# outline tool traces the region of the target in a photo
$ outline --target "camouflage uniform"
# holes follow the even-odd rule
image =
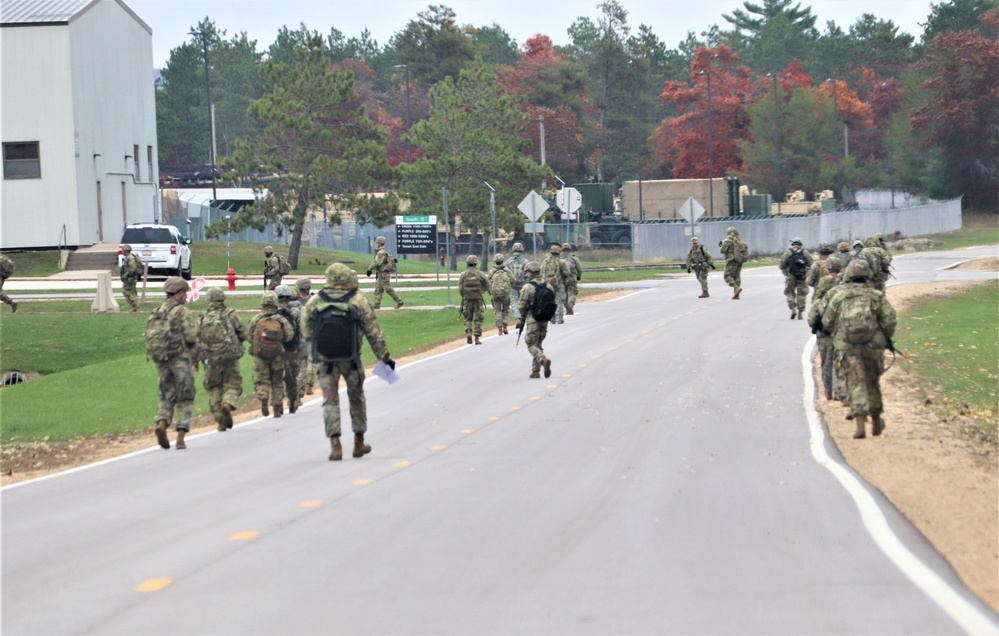
[[[365,376],[364,367],[360,360],[331,362],[315,359],[319,381],[323,394],[323,415],[325,427],[325,435],[331,439],[331,460],[340,459],[341,413],[339,403],[339,382],[342,375],[346,384],[352,430],[355,435],[354,457],[359,457],[370,451],[370,446],[364,444],[363,437],[367,430],[366,407],[363,385]],[[326,285],[323,291],[328,297],[336,300],[353,291],[349,301],[360,327],[358,334],[358,351],[365,337],[376,357],[390,366],[394,366],[374,311],[364,294],[357,290],[357,274],[342,264],[336,263],[326,269]],[[300,324],[303,338],[311,341],[314,337],[317,312],[322,311],[324,301],[321,295],[313,295],[308,301],[302,313]]]
[[[699,298],[704,298],[709,297],[708,286],[708,269],[715,269],[712,256],[699,243],[698,239],[695,236],[692,240],[692,246],[686,258],[686,266],[688,273],[694,272],[701,287],[702,292]]]
[[[247,328],[234,310],[225,306],[225,294],[221,289],[213,288],[207,291],[208,307],[199,324],[197,359],[203,361],[205,366],[203,385],[208,395],[209,406],[220,431],[232,428],[233,424],[231,416],[243,391],[243,380],[240,372],[239,361],[244,354],[243,344],[248,338]],[[223,343],[209,342],[208,330],[204,327],[216,321],[225,321],[230,325],[236,340]],[[226,352],[213,357],[208,354],[208,350],[222,350],[225,345]]]
[[[255,354],[251,346],[251,354],[253,358],[253,379],[255,394],[261,403],[261,411],[264,416],[269,415],[268,399],[274,408],[274,417],[281,417],[283,413],[285,357],[281,353],[267,360]],[[255,337],[257,324],[264,318],[273,317],[281,324],[282,334],[282,342],[290,342],[294,336],[294,329],[287,319],[280,315],[278,299],[273,291],[264,292],[261,302],[262,311],[251,320],[247,329],[251,342]]]
[[[819,250],[819,258],[815,260],[809,268],[805,278],[806,284],[814,290],[819,282],[826,273],[826,262],[828,258],[832,253],[831,249],[824,247]],[[814,291],[813,290],[812,303],[816,300]]]
[[[818,350],[820,355],[822,380],[826,399],[831,400],[839,394],[839,389],[836,370],[836,356],[832,337],[821,330],[821,325],[818,319],[821,315],[821,310],[824,306],[822,299],[839,284],[840,265],[837,257],[833,256],[826,261],[822,276],[816,284],[807,321],[816,337]]]
[[[562,245],[562,259],[569,267],[569,277],[565,280],[566,298],[565,307],[566,315],[574,315],[574,307],[576,303],[578,294],[579,282],[581,278],[581,264],[578,258],[572,252],[572,248],[570,244],[566,243]]]
[[[458,286],[462,300],[460,310],[464,320],[464,326],[468,344],[472,344],[474,335],[475,344],[481,344],[479,339],[482,333],[482,324],[484,319],[485,305],[482,295],[490,292],[488,277],[477,269],[478,260],[476,256],[472,255],[466,258],[467,269],[460,275]],[[469,281],[469,277],[478,279],[479,285],[478,298],[465,297],[472,293],[473,283]]]
[[[720,244],[720,250],[725,258],[724,280],[733,290],[733,299],[739,299],[742,290],[741,285],[741,271],[743,264],[737,257],[737,245],[741,238],[735,227],[727,227],[726,237]]]
[[[884,428],[882,399],[879,380],[884,371],[884,351],[895,330],[896,324],[896,313],[883,293],[869,287],[865,282],[871,271],[864,260],[853,262],[843,274],[847,282],[826,295],[822,302],[826,306],[820,307],[823,331],[832,334],[834,347],[839,354],[851,410],[856,422],[855,438],[864,438],[867,418],[871,416],[874,435],[879,435]],[[873,337],[867,342],[856,344],[847,341],[846,332],[855,318],[841,313],[842,304],[850,295],[862,295],[877,324]]]
[[[198,320],[186,307],[186,293],[191,287],[180,277],[169,277],[164,284],[164,292],[168,295],[166,301],[151,314],[150,322],[156,314],[167,313],[171,332],[182,337],[185,347],[179,354],[165,361],[156,363],[159,382],[159,402],[156,415],[156,435],[162,448],[170,448],[166,432],[172,421],[178,433],[177,449],[185,449],[184,436],[190,428],[195,394],[194,362],[192,352],[197,340]]]
[[[311,341],[307,340],[303,335],[299,352],[299,373],[297,381],[299,402],[303,399],[306,394],[313,394],[316,381],[315,368],[311,361]],[[311,279],[303,278],[296,281],[296,287],[299,293],[298,307],[302,308],[311,296]]]
[[[500,334],[508,334],[507,328],[511,304],[511,294],[506,289],[512,289],[515,282],[515,277],[506,267],[504,254],[495,254],[495,266],[488,276],[490,293],[497,327]],[[506,285],[502,284],[505,279]]]
[[[781,257],[779,266],[785,277],[785,287],[784,292],[788,306],[792,310],[791,318],[796,318],[803,320],[809,290],[806,281],[807,269],[814,263],[814,258],[810,253],[803,249],[803,244],[801,238],[793,238],[791,244],[791,248],[785,251]],[[804,254],[807,268],[800,278],[795,277],[790,270],[790,262],[792,255],[799,252]]]
[[[519,301],[519,308],[521,315],[525,317],[516,324],[519,331],[523,323],[525,342],[528,350],[532,357],[532,372],[529,378],[540,378],[540,368],[544,367],[546,377],[550,377],[551,372],[550,368],[551,362],[545,355],[543,348],[543,343],[547,335],[548,321],[540,321],[535,319],[530,310],[536,291],[536,286],[551,286],[540,279],[541,267],[537,262],[531,261],[526,266],[528,281],[522,289]],[[532,280],[536,278],[540,280]]]
[[[510,296],[511,308],[514,320],[519,320],[521,316],[519,312],[519,299],[520,291],[524,284],[524,269],[527,262],[523,254],[524,248],[521,243],[517,242],[512,246],[512,254],[505,262],[506,267],[514,275],[514,282]]]
[[[557,306],[556,312],[552,319],[551,324],[563,324],[566,310],[566,282],[572,275],[568,264],[560,258],[561,246],[556,244],[550,246],[548,254],[541,265],[541,274],[548,286],[554,289]]]
[[[285,394],[289,401],[289,413],[295,413],[299,404],[298,400],[299,390],[298,383],[299,371],[299,361],[301,353],[301,341],[299,324],[301,311],[299,302],[293,299],[291,288],[285,285],[281,285],[275,290],[278,296],[279,304],[279,312],[292,326],[298,338],[296,343],[295,338],[290,342],[285,344],[284,363],[284,378]]]
[[[404,302],[391,285],[391,276],[395,266],[395,261],[393,257],[384,247],[386,241],[385,237],[377,237],[375,242],[376,248],[373,261],[366,272],[369,277],[373,271],[376,277],[373,309],[379,309],[384,292],[386,293],[395,301],[397,309],[404,306]]]
[[[871,236],[864,240],[864,247],[860,254],[868,260],[872,273],[869,283],[871,287],[880,291],[884,292],[888,275],[890,271],[891,256],[886,249],[881,246],[881,242],[878,238],[881,234],[877,234]]]
[[[265,259],[266,257],[264,275],[268,282],[266,289],[272,291],[282,282],[281,265],[281,260],[279,256],[275,254],[272,247],[268,246],[264,248]]]
[[[12,259],[0,253],[0,301],[7,304],[11,307],[12,312],[16,312],[18,303],[2,292],[4,283],[16,269]]]
[[[123,295],[129,307],[129,312],[137,312],[138,308],[138,296],[136,287],[137,283],[141,278],[145,268],[143,262],[139,256],[133,253],[130,245],[124,245],[122,248],[124,255],[120,271],[120,275]]]

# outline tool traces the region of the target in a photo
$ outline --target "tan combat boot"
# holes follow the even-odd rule
[[[274,418],[278,418],[282,417],[283,413],[283,400],[279,400],[279,401],[275,403],[273,408],[274,414]]]
[[[886,426],[882,416],[883,412],[882,410],[876,410],[872,409],[871,413],[872,423],[872,436],[880,436]]]
[[[222,408],[222,423],[226,429],[231,429],[233,426],[233,422],[231,414],[235,408],[231,405],[227,403],[223,403]]]
[[[163,420],[159,420],[156,425],[155,432],[157,440],[160,446],[165,449],[170,449],[170,443],[168,438],[167,431],[169,425],[167,421]]]
[[[542,363],[544,370],[544,377],[548,379],[551,375],[551,360],[546,357]]]
[[[364,434],[359,434],[355,433],[354,440],[354,446],[352,456],[355,458],[359,458],[371,452],[371,446],[364,443]]]
[[[864,415],[855,415],[856,431],[853,437],[856,439],[862,439],[866,437],[866,427],[868,416]]]
[[[803,320],[804,318],[804,308],[800,308],[798,311],[797,319],[799,320]]]
[[[790,319],[792,319],[792,320],[796,318],[797,313],[796,309],[792,308],[791,310],[791,314]]]
[[[18,302],[14,300],[11,300],[10,304],[12,312],[12,313],[16,313],[18,305]]]
[[[185,449],[187,448],[184,440],[186,431],[182,430],[177,430],[177,438],[175,448],[179,450],[180,449]]]
[[[466,332],[466,340],[467,344],[472,344],[473,342],[473,338],[471,330],[466,329],[465,334]]]
[[[400,299],[397,304],[396,303],[395,309],[400,309],[405,305],[404,301]]]
[[[268,398],[260,398],[261,408],[261,412],[264,417],[269,416],[270,412],[268,408]]]
[[[474,337],[474,344],[477,345],[481,345],[482,343],[480,339],[480,336],[476,335]]]
[[[342,448],[339,435],[330,437],[331,447],[331,452],[329,456],[329,461],[337,461],[342,460]]]
[[[290,414],[296,413],[298,406],[298,399],[292,396],[289,400],[289,408],[288,410]]]
[[[741,286],[736,286],[732,299],[739,300],[742,289]]]
[[[540,370],[532,370],[532,374],[528,377],[531,379],[536,379],[541,377],[540,374]]]
[[[704,291],[702,291],[702,294],[697,298],[706,298],[710,296],[706,290]]]

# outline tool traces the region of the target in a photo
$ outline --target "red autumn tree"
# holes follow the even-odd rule
[[[939,35],[929,43],[926,55],[916,66],[926,77],[924,102],[913,111],[911,122],[914,128],[925,133],[928,144],[943,151],[947,173],[945,180],[951,195],[964,194],[968,203],[994,212],[999,209],[999,82],[996,77],[999,66],[999,42],[985,38],[979,31],[951,31]],[[988,13],[982,22],[995,21],[995,11]]]
[[[747,110],[751,89],[749,69],[740,64],[739,57],[725,44],[714,48],[702,47],[696,50],[692,58],[690,84],[683,82],[666,82],[660,98],[664,108],[678,112],[676,117],[664,119],[650,138],[656,161],[675,178],[707,178],[709,174],[709,162],[715,178],[741,170],[742,159],[738,142],[748,138],[749,116]],[[708,101],[708,85],[709,77],[711,86],[710,107]],[[711,149],[708,148],[710,111]]]

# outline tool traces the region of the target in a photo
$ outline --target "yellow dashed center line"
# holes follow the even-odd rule
[[[172,579],[168,578],[155,578],[144,581],[135,588],[135,591],[142,592],[158,591],[166,587],[172,583]]]
[[[550,384],[545,387],[549,389],[554,389],[558,387],[558,385],[554,384]]]
[[[229,537],[230,540],[247,540],[255,538],[261,534],[257,531],[242,531],[234,534]]]
[[[407,461],[400,461],[393,464],[394,467],[407,467],[411,465],[411,462]]]
[[[644,330],[640,331],[641,334],[646,335],[650,333],[648,330]]]
[[[362,486],[371,484],[373,480],[371,479],[358,479],[353,482],[353,485]]]
[[[633,343],[634,341],[634,339],[626,339],[625,342],[628,343]]]
[[[501,418],[498,416],[492,416],[488,418],[488,421],[497,421]]]
[[[514,406],[509,409],[512,411],[517,411],[521,410],[522,407],[520,406]]]
[[[476,431],[473,429],[465,429],[461,431],[461,434],[466,435],[468,435],[473,433]]]
[[[588,365],[585,363],[580,363],[577,365],[581,368],[584,368]]]
[[[601,354],[594,354],[590,356],[592,357],[590,358],[597,359],[601,357]]]
[[[435,445],[431,447],[430,446],[430,450],[438,451],[443,449],[446,448],[446,445],[440,444],[439,445]]]
[[[531,396],[529,399],[533,401],[536,401],[541,399],[541,396]]]
[[[317,507],[322,504],[322,500],[310,500],[299,503],[299,507],[304,508],[308,508]]]
[[[565,378],[571,378],[572,376],[572,374],[562,374],[562,377]],[[586,366],[584,365],[579,365],[582,366]]]

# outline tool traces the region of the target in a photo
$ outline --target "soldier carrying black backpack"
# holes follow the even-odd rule
[[[366,338],[377,359],[394,369],[396,364],[389,353],[374,310],[364,294],[358,291],[357,273],[340,263],[334,263],[326,269],[326,285],[319,293],[310,297],[302,312],[301,326],[303,339],[312,343],[312,357],[323,394],[323,414],[326,436],[330,439],[331,449],[329,461],[342,460],[341,431],[341,416],[339,402],[339,381],[342,376],[346,385],[354,440],[353,457],[359,458],[371,452],[371,446],[363,440],[367,430],[366,409],[363,386],[365,375],[361,357],[362,339]]]

